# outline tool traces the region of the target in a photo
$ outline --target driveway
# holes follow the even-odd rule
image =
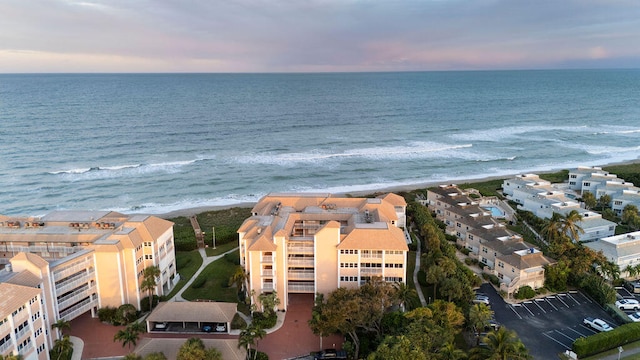
[[[606,312],[601,306],[579,291],[570,291],[565,293],[550,295],[543,298],[525,301],[518,304],[507,304],[490,284],[483,284],[480,291],[484,292],[490,297],[491,307],[495,314],[496,320],[507,328],[515,331],[535,359],[557,359],[559,354],[571,349],[572,343],[579,337],[593,335],[595,331],[583,325],[583,319],[588,316],[603,319],[615,328],[618,324]]]
[[[258,350],[267,353],[270,359],[278,360],[294,358],[304,356],[321,349],[320,342],[320,337],[313,334],[308,325],[308,322],[311,318],[311,312],[314,302],[314,294],[290,294],[288,307],[283,325],[276,331],[267,335],[264,339],[259,341]],[[342,349],[343,337],[338,335],[322,338],[322,348],[333,348]]]

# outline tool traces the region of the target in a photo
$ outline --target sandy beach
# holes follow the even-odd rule
[[[523,173],[515,173],[507,176],[491,176],[487,177],[466,179],[451,181],[431,182],[419,183],[402,186],[398,186],[354,192],[344,193],[336,193],[336,195],[347,195],[357,197],[361,197],[376,193],[403,192],[414,191],[444,184],[449,184],[453,183],[457,184],[476,183],[500,179],[506,179]],[[254,206],[256,202],[246,202],[242,203],[222,206],[206,206],[181,209],[162,214],[153,214],[156,216],[167,219],[178,217],[188,217],[209,211],[216,211],[239,207],[244,208],[250,208]],[[613,166],[620,166],[640,163],[640,158],[632,161],[621,162],[597,165],[583,165],[586,166],[606,167]],[[537,172],[538,174],[553,173],[564,169],[549,170],[551,171]]]

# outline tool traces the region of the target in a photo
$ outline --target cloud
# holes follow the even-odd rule
[[[0,3],[0,49],[8,58],[0,59],[0,72],[41,72],[76,71],[70,63],[88,71],[173,71],[249,72],[276,71],[372,71],[458,69],[542,68],[573,61],[595,59],[603,61],[640,58],[640,48],[634,45],[640,35],[640,3],[633,1],[568,0],[564,1],[482,0],[389,0],[367,1],[345,0],[274,1],[240,0],[219,1],[203,0],[180,1],[176,0],[82,0],[5,0]]]

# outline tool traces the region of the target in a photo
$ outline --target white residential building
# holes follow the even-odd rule
[[[630,233],[621,234],[600,239],[599,241],[590,242],[584,245],[597,252],[601,251],[608,260],[618,265],[621,272],[621,277],[625,278],[629,276],[628,272],[626,270],[627,266],[634,267],[640,265],[640,231]]]

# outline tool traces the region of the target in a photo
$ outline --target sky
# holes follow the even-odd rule
[[[147,72],[319,72],[529,69],[600,68],[640,68],[640,0],[292,0],[0,0],[0,73]]]

